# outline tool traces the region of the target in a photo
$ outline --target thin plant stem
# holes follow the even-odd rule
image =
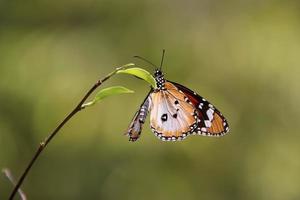
[[[124,68],[125,67],[120,67],[118,68],[117,68],[102,79],[98,80],[90,89],[85,95],[75,108],[69,113],[59,125],[55,128],[53,132],[46,137],[39,145],[36,151],[36,152],[19,179],[12,192],[10,195],[9,200],[13,200],[14,197],[18,191],[18,190],[22,184],[28,173],[37,159],[49,143],[57,134],[62,127],[78,112],[85,108],[83,105],[86,100],[100,85],[111,77],[116,74],[117,71]]]
[[[11,172],[8,168],[4,168],[3,170],[2,168],[2,171],[8,179],[13,185],[14,187],[16,184],[15,180]],[[27,200],[25,193],[23,192],[21,188],[18,188],[18,192],[20,196],[21,200]]]

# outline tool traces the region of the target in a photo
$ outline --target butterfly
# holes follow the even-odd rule
[[[164,49],[160,67],[155,69],[154,76],[157,87],[156,89],[151,88],[149,92],[138,110],[135,114],[126,133],[129,137],[129,141],[135,141],[139,138],[148,113],[150,113],[150,124],[152,132],[160,139],[164,141],[179,141],[184,139],[190,135],[217,136],[224,136],[229,130],[229,126],[226,119],[219,110],[205,99],[193,91],[182,85],[165,79],[161,69],[165,52]],[[155,65],[143,58],[136,56],[137,57],[155,66]]]

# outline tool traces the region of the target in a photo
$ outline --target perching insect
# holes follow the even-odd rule
[[[142,130],[142,126],[144,123],[149,111],[150,113],[150,121],[151,129],[158,138],[164,141],[176,141],[185,139],[188,135],[195,134],[209,136],[224,136],[229,130],[228,124],[224,116],[211,104],[206,100],[191,90],[177,83],[169,81],[165,79],[161,69],[162,67],[165,52],[164,49],[160,67],[159,69],[153,64],[144,58],[135,56],[147,62],[156,67],[154,75],[157,86],[156,90],[152,88],[136,113],[126,133],[129,137],[129,141],[136,141],[140,136]]]

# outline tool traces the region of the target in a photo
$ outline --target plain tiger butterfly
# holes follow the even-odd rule
[[[135,141],[139,138],[148,113],[150,113],[150,125],[153,132],[158,138],[164,141],[177,141],[185,139],[187,136],[196,134],[206,136],[217,136],[215,137],[224,136],[229,130],[229,126],[225,118],[218,109],[201,96],[184,86],[174,82],[166,80],[162,71],[161,70],[165,51],[163,49],[163,54],[160,67],[155,69],[154,77],[156,81],[157,87],[156,89],[151,88],[148,94],[133,118],[126,133],[129,137],[129,141]],[[156,66],[142,57],[135,56],[149,63],[154,66]]]

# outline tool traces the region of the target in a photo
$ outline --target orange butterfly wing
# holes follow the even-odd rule
[[[182,140],[197,128],[197,120],[196,109],[191,103],[187,102],[187,99],[184,93],[180,92],[172,83],[166,81],[165,86],[165,90],[159,90],[154,92],[150,94],[151,101],[150,108],[150,122],[152,130],[160,139],[169,141]]]
[[[222,136],[229,132],[229,126],[226,119],[225,118],[221,113],[220,111],[207,101],[203,98],[194,92],[184,86],[181,85],[177,83],[173,83],[178,89],[184,93],[189,100],[190,100],[197,110],[199,120],[198,125],[196,132],[202,135],[213,136]]]

